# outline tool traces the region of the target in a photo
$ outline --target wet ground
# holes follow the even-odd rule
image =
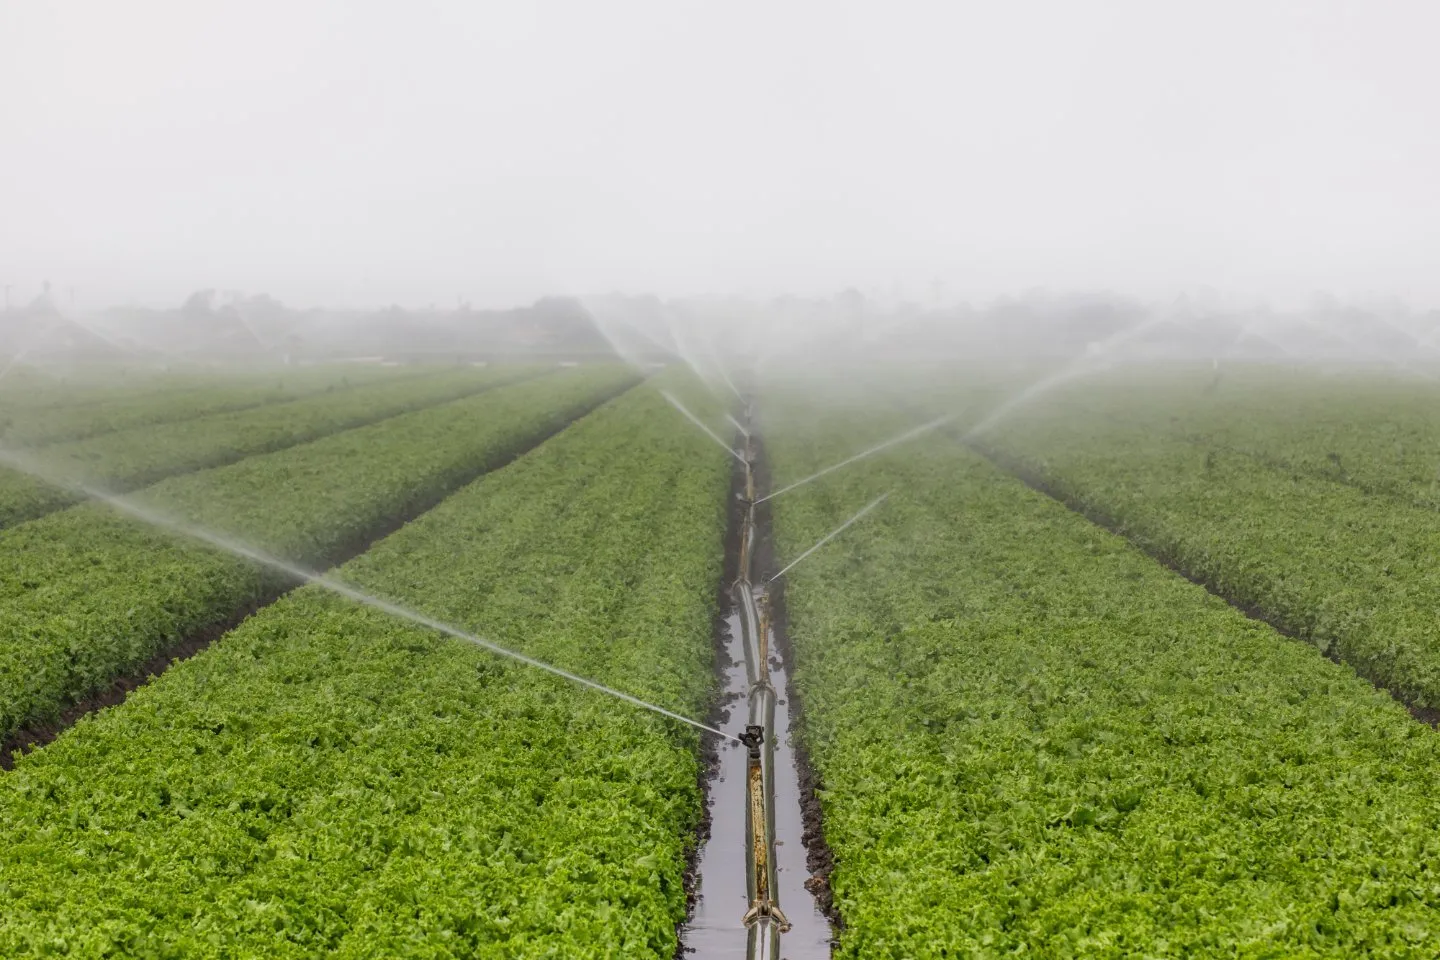
[[[705,960],[743,960],[746,956],[746,930],[740,921],[749,905],[747,893],[745,794],[746,751],[742,745],[727,741],[718,745],[718,762],[707,793],[711,833],[697,860],[697,895],[692,917],[682,932],[685,956]],[[780,937],[782,960],[824,960],[831,956],[831,927],[804,883],[809,879],[806,850],[801,840],[804,831],[798,765],[790,737],[790,710],[787,696],[788,682],[783,662],[772,646],[770,665],[772,684],[781,694],[775,709],[774,796],[778,901],[793,928]],[[727,611],[725,645],[730,658],[724,669],[724,694],[728,712],[721,720],[720,729],[738,736],[745,728],[747,684],[739,617],[733,610]]]

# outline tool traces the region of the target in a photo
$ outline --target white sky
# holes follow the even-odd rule
[[[1418,306],[1440,305],[1440,5],[1433,2],[1062,0],[1055,2],[481,2],[0,0],[0,281],[31,297],[43,279],[77,287],[80,307],[127,301],[173,303],[198,286],[271,293],[292,304],[509,304],[552,292],[827,293],[848,285],[928,295],[937,277],[951,296],[985,297],[1040,286],[1158,296],[1205,285],[1242,296],[1398,294]]]

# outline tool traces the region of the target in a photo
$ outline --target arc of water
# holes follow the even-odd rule
[[[241,302],[237,299],[231,305],[242,325],[256,343],[267,353],[273,351],[273,345],[260,335],[258,331],[250,321]]]
[[[767,583],[772,582],[784,575],[809,556],[832,540],[850,526],[858,521],[886,500],[892,491],[887,491],[863,507],[859,511],[821,539],[793,560],[781,570],[768,579]]]
[[[1088,372],[1089,365],[1101,362],[1118,347],[1147,330],[1162,324],[1176,322],[1169,317],[1155,316],[1113,334],[1098,343],[1090,345],[1055,373],[1034,383],[995,408],[966,433],[965,440],[973,439],[1021,405],[1067,381]],[[934,430],[958,418],[960,412],[943,415],[783,487],[756,501],[763,502],[805,485],[830,473],[901,443]]]
[[[125,353],[134,355],[138,352],[132,347],[120,342],[113,333],[104,332],[93,322],[81,319],[77,314],[68,318],[70,322],[75,324],[94,336],[104,341],[115,349]],[[159,348],[155,348],[159,352],[168,352]],[[173,352],[168,355],[174,356]]]
[[[682,361],[687,364],[707,390],[718,401],[719,397],[701,364],[688,346],[688,339],[682,327],[673,319],[669,310],[665,309],[662,313],[668,334],[675,345],[675,351]]]
[[[144,356],[144,351],[148,350],[170,359],[184,360],[181,352],[160,344],[149,338],[141,335],[133,328],[123,331],[117,331],[112,328],[103,331],[100,325],[95,322],[93,317],[86,319],[77,314],[65,318],[89,333],[104,341],[117,350],[131,355]],[[122,335],[135,341],[139,346],[132,346],[119,339]]]
[[[706,337],[705,342],[712,361],[726,386],[730,389],[737,399],[744,400],[743,396],[730,377],[715,347],[713,339]],[[749,433],[741,427],[747,437]]]
[[[884,450],[934,430],[959,417],[960,413],[952,413],[938,417],[843,460],[783,487],[757,500],[756,504],[765,502],[804,485],[851,464],[867,458]]]
[[[615,336],[608,320],[602,319],[603,309],[596,309],[581,301],[581,306],[586,312],[595,328],[607,341],[614,352],[622,361],[638,371],[644,372],[644,365],[632,351],[622,346],[619,339]],[[655,345],[665,352],[667,349],[656,343]],[[642,333],[644,337],[654,343],[653,339]],[[631,329],[638,329],[633,324],[629,324]]]
[[[185,536],[390,615],[436,631],[638,707],[734,742],[742,742],[739,738],[658,705],[495,643],[480,636],[391,601],[380,598],[318,572],[276,557],[261,549],[191,525],[123,496],[66,478],[47,469],[32,458],[0,446],[0,463],[87,497],[104,502],[121,512],[145,523]]]
[[[1118,348],[1148,330],[1160,325],[1177,323],[1173,318],[1157,315],[1115,333],[1096,344],[1092,344],[1054,373],[1036,382],[1000,404],[966,432],[964,439],[968,442],[988,430],[1014,410],[1037,397],[1091,371],[1110,356]]]
[[[670,404],[706,434],[709,438],[713,440],[743,464],[747,462],[743,455],[731,447],[702,421],[682,404],[673,394],[666,390],[660,390],[661,393]]]

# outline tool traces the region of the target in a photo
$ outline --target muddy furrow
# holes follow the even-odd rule
[[[818,797],[823,786],[813,769],[799,732],[804,725],[803,704],[797,695],[791,677],[795,659],[788,631],[788,612],[785,601],[785,582],[783,578],[768,585],[772,648],[778,655],[772,662],[772,673],[782,697],[779,703],[786,713],[782,719],[777,713],[777,728],[784,732],[784,743],[791,752],[797,778],[801,839],[805,854],[805,866],[808,876],[803,885],[815,900],[816,908],[833,929],[825,931],[827,940],[833,943],[833,932],[841,928],[842,922],[833,900],[829,879],[834,863],[833,855],[825,839],[821,806]],[[762,579],[767,580],[780,570],[784,560],[776,555],[773,538],[773,500],[757,505],[755,520],[757,531],[755,563]],[[758,496],[763,496],[773,489],[763,438],[755,437],[755,471]]]
[[[832,935],[828,916],[828,853],[824,849],[813,780],[794,743],[790,686],[783,647],[776,631],[771,597],[760,573],[770,569],[769,511],[752,505],[764,493],[758,485],[762,470],[758,439],[740,435],[736,445],[746,451],[746,463],[737,465],[734,476],[716,652],[723,690],[710,722],[727,733],[750,738],[749,746],[728,742],[707,744],[704,820],[692,878],[692,915],[682,930],[681,953],[707,960],[726,958],[817,960],[831,956]]]

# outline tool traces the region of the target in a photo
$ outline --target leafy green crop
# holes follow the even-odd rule
[[[1433,957],[1440,947],[1440,738],[1348,669],[1242,615],[1096,526],[937,437],[854,465],[773,501],[779,556],[792,558],[880,492],[895,491],[883,506],[786,575],[785,595],[806,744],[821,780],[826,838],[837,860],[831,883],[844,923],[839,954],[856,958],[1003,957]],[[852,410],[819,427],[767,412],[767,445],[779,485],[840,459],[872,437],[896,433],[915,422],[911,417],[863,417]]]
[[[0,779],[0,955],[97,957],[673,957],[686,903],[681,879],[700,813],[698,738],[690,728],[307,587],[260,612],[205,652],[173,668],[118,707],[90,717]],[[702,714],[713,692],[711,629],[720,566],[729,465],[723,452],[678,417],[653,390],[642,387],[597,411],[503,470],[487,475],[341,569],[344,580],[689,715]]]
[[[330,366],[292,370],[258,377],[216,373],[202,379],[200,375],[147,377],[130,387],[86,387],[83,383],[45,386],[33,385],[22,394],[0,393],[0,441],[10,446],[31,446],[83,439],[116,430],[167,423],[287,401],[353,386],[405,379],[416,374],[414,368]]]
[[[131,399],[168,390],[178,390],[215,384],[215,373],[211,368],[189,367],[166,369],[146,364],[105,363],[98,365],[76,365],[63,368],[33,367],[22,362],[12,367],[0,383],[0,410],[11,411],[19,410],[30,411],[46,408],[57,410],[63,407]]]
[[[361,546],[397,519],[408,518],[483,471],[499,466],[635,381],[632,374],[619,368],[599,367],[568,371],[412,413],[221,468],[170,479],[135,495],[138,500],[200,528],[230,536],[302,564],[320,566]],[[117,673],[137,666],[182,637],[227,620],[282,588],[275,576],[233,556],[135,521],[98,504],[72,508],[0,533],[0,738],[33,720],[51,717],[67,702],[106,686]]]
[[[1348,395],[1357,408],[1355,425],[1383,416],[1369,390],[1340,381],[1323,384],[1332,398],[1323,404],[1289,380],[1267,392],[1222,381],[1216,396],[1228,389],[1238,396],[1218,411],[1199,392],[1174,385],[1084,385],[1016,416],[982,439],[986,449],[1040,477],[1061,495],[1109,520],[1135,542],[1228,597],[1350,663],[1362,674],[1420,706],[1440,706],[1440,567],[1440,513],[1420,502],[1424,494],[1400,463],[1387,467],[1383,432],[1363,440],[1353,428],[1338,426],[1336,406]],[[1348,475],[1325,476],[1329,447],[1345,450],[1335,458]],[[1393,415],[1397,424],[1418,419],[1421,408],[1407,405]],[[1349,447],[1337,442],[1342,432],[1353,441]],[[1429,428],[1440,443],[1440,428]]]
[[[1103,423],[1112,432],[1159,434],[1192,442],[1202,448],[1242,453],[1299,474],[1320,477],[1431,508],[1440,508],[1440,422],[1435,417],[1440,391],[1433,382],[1366,375],[1327,375],[1265,367],[1224,369],[1217,380],[1213,370],[1163,379],[1115,376],[1066,391],[1060,399],[1067,405],[1066,418],[1081,421],[1087,431]]]
[[[181,473],[227,464],[253,455],[278,450],[423,407],[449,401],[541,372],[535,365],[477,370],[470,368],[438,372],[430,376],[397,378],[374,385],[250,409],[112,432],[81,441],[50,446],[34,455],[47,469],[67,478],[114,492],[132,490]],[[0,530],[78,502],[75,494],[18,471],[0,469]]]

